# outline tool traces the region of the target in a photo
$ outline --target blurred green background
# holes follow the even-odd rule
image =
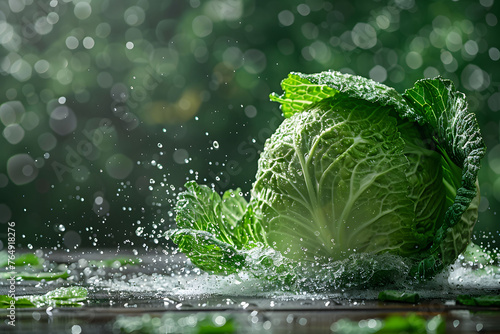
[[[500,31],[498,21],[499,6],[494,0],[418,2],[414,0],[375,1],[344,0],[93,0],[5,0],[0,3],[0,225],[0,249],[6,247],[7,221],[16,221],[16,244],[26,248],[125,247],[160,247],[166,243],[161,235],[173,222],[172,203],[185,181],[191,179],[211,185],[218,191],[238,187],[248,193],[256,171],[258,155],[265,141],[282,120],[278,105],[269,101],[269,92],[281,92],[279,83],[291,71],[310,73],[333,69],[368,77],[403,91],[419,79],[439,75],[452,79],[468,97],[470,109],[476,112],[488,149],[480,175],[482,197],[477,234],[489,236],[493,244],[498,238],[497,213],[500,209],[500,155],[499,132],[500,90]]]

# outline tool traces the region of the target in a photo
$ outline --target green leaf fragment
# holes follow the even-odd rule
[[[197,324],[195,333],[200,334],[229,334],[237,332],[237,327],[234,320],[230,318],[226,320],[224,317],[224,323],[222,324],[215,323],[213,319],[205,319],[201,321]]]
[[[3,308],[8,308],[12,305],[14,304],[16,308],[21,308],[36,307],[34,303],[29,300],[30,299],[20,297],[18,298],[13,298],[6,295],[0,295],[0,309]]]
[[[16,308],[23,308],[36,307],[38,308],[51,306],[56,307],[62,306],[75,307],[83,306],[85,301],[87,300],[88,290],[83,287],[63,287],[50,291],[43,295],[30,295],[13,298],[6,295],[0,295],[0,308],[8,308],[14,300]]]
[[[376,319],[366,319],[358,321],[353,321],[349,319],[341,319],[332,324],[330,328],[333,333],[340,334],[371,334],[376,333],[380,331],[383,325],[383,321]]]
[[[408,303],[418,303],[420,299],[419,294],[417,293],[393,290],[385,290],[380,292],[378,296],[378,300],[383,301],[390,301]]]
[[[384,319],[367,319],[359,321],[354,321],[347,319],[340,319],[331,326],[332,333],[343,334],[391,334],[407,333],[424,334],[444,334],[446,331],[446,325],[444,319],[439,315],[428,320],[425,318],[419,315],[412,313],[406,316],[392,315]]]
[[[67,272],[12,272],[5,272],[0,274],[0,278],[5,279],[9,279],[13,277],[17,280],[22,280],[43,281],[41,280],[49,281],[56,280],[60,278],[65,279],[71,275]]]
[[[156,334],[171,333],[202,334],[228,334],[237,332],[237,324],[233,318],[221,314],[201,313],[194,313],[187,316],[181,316],[182,313],[175,313],[167,312],[162,317],[150,316],[148,313],[138,317],[126,316],[118,316],[113,325],[113,332],[138,333]]]
[[[485,295],[477,296],[463,295],[459,295],[457,298],[457,302],[463,305],[472,306],[500,306],[500,295]]]
[[[14,259],[9,260],[10,257],[8,251],[3,250],[5,251],[0,251],[0,267],[5,267],[9,265],[13,265],[16,267],[20,267],[28,265],[31,265],[35,266],[40,264],[44,261],[43,260],[34,254],[30,253],[20,254],[21,255],[16,255]]]
[[[65,288],[60,288],[53,290],[49,292],[44,295],[46,298],[57,300],[73,300],[77,299],[80,300],[84,300],[86,299],[88,294],[88,290],[86,288],[82,287],[69,287]]]

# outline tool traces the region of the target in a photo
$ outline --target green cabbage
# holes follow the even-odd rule
[[[258,163],[258,170],[248,204],[240,190],[226,192],[222,197],[206,186],[188,182],[185,191],[180,193],[176,207],[177,228],[167,234],[197,266],[210,273],[229,274],[246,270],[257,276],[273,280],[278,278],[285,284],[306,278],[328,281],[334,287],[343,284],[358,286],[365,284],[383,284],[398,277],[421,278],[431,277],[453,263],[469,243],[478,212],[479,195],[477,175],[485,149],[475,115],[468,111],[465,96],[456,90],[452,82],[441,77],[420,80],[402,95],[389,87],[365,78],[330,71],[311,75],[292,73],[282,83],[283,95],[272,94],[271,99],[280,103],[285,120],[267,141]]]

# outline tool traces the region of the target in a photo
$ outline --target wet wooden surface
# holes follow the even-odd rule
[[[84,254],[56,252],[44,256],[51,263],[65,263],[75,275],[71,281],[41,282],[27,281],[17,282],[16,291],[18,296],[30,294],[42,294],[59,286],[82,285],[89,287],[89,300],[82,308],[16,309],[16,327],[9,326],[5,323],[7,312],[0,309],[1,318],[0,333],[79,333],[114,333],[113,325],[119,316],[136,317],[147,315],[154,317],[167,317],[176,321],[194,314],[210,317],[221,315],[226,319],[230,319],[236,326],[236,333],[330,333],[332,324],[341,319],[350,319],[354,321],[385,318],[392,315],[406,315],[415,313],[429,319],[436,315],[441,315],[446,321],[446,333],[500,333],[500,307],[469,307],[457,304],[452,295],[445,297],[424,299],[415,304],[388,302],[380,302],[375,299],[329,297],[323,294],[322,298],[307,296],[290,299],[275,297],[236,296],[217,293],[182,296],[164,290],[158,291],[145,290],[121,291],[105,285],[92,285],[92,279],[100,275],[104,278],[117,277],[125,281],[137,275],[169,275],[183,270],[184,264],[181,257],[176,261],[160,253],[142,256],[143,263],[139,265],[111,268],[87,269],[85,262],[116,257],[113,251],[102,252],[92,252]],[[0,282],[0,294],[6,294],[7,282]],[[131,253],[124,252],[117,255],[128,255],[138,258]],[[487,293],[500,293],[500,290],[491,290]],[[81,266],[71,265],[80,261]]]

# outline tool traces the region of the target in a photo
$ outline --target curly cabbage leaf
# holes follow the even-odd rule
[[[340,281],[352,286],[386,283],[397,279],[393,273],[400,271],[399,276],[418,277],[431,277],[453,262],[469,243],[473,227],[477,219],[479,198],[477,175],[485,149],[475,115],[467,110],[465,96],[456,90],[452,82],[440,77],[418,81],[414,87],[401,94],[389,87],[365,78],[331,71],[309,75],[293,72],[282,83],[284,95],[271,94],[271,100],[280,102],[285,120],[266,143],[258,163],[258,170],[248,204],[239,190],[227,192],[221,197],[209,188],[192,182],[186,183],[186,191],[180,194],[176,208],[178,229],[170,231],[168,235],[197,266],[210,272],[227,274],[245,270],[272,280],[278,278],[287,283],[314,276],[338,287]],[[384,255],[394,257],[386,263]]]

